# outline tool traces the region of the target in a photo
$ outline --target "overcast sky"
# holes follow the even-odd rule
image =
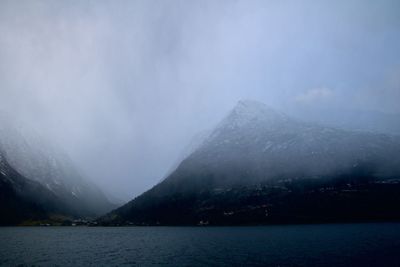
[[[83,171],[106,191],[124,200],[130,199],[158,182],[171,167],[194,134],[212,126],[232,108],[239,99],[255,99],[282,110],[297,106],[319,106],[348,109],[373,110],[389,113],[400,113],[400,1],[233,1],[143,1],[10,1],[0,0],[0,109],[32,124],[45,136],[63,147]]]

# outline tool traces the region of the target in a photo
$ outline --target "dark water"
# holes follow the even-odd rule
[[[146,266],[307,266],[400,266],[400,223],[380,223],[378,224],[349,224],[303,225],[249,227],[122,227],[118,228],[62,227],[22,227],[0,228],[0,265],[9,266],[21,265],[50,266],[117,266],[121,265]]]

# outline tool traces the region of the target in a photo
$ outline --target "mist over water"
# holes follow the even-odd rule
[[[2,114],[29,127],[66,150],[79,169],[111,196],[126,201],[139,194],[161,180],[171,170],[196,134],[213,127],[241,99],[253,99],[263,102],[277,110],[324,122],[339,122],[345,127],[359,123],[357,127],[384,132],[397,133],[393,125],[400,124],[400,58],[397,51],[400,46],[400,5],[398,1],[306,1],[300,2],[276,1],[115,1],[77,2],[31,1],[1,1],[0,6],[0,109]],[[359,114],[374,114],[364,116],[360,125]],[[354,116],[344,116],[348,110]],[[316,114],[326,114],[316,118]]]

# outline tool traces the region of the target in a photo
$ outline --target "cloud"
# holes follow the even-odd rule
[[[366,108],[366,109],[375,110],[386,113],[400,113],[400,107],[399,103],[400,95],[400,66],[387,69],[385,74],[381,77],[379,81],[372,83],[368,86],[359,91],[354,97],[353,103],[358,106]]]
[[[295,97],[295,101],[302,104],[316,104],[326,102],[333,98],[334,94],[333,90],[330,89],[325,87],[320,87],[322,88],[317,88],[311,89]]]
[[[173,1],[166,3],[159,1],[80,1],[74,4],[64,1],[22,1],[0,1],[0,108],[18,118],[31,123],[44,135],[64,147],[77,164],[104,189],[127,199],[142,192],[160,180],[175,162],[193,135],[216,124],[239,99],[254,99],[264,102],[274,108],[283,109],[292,106],[333,106],[343,108],[378,108],[383,111],[398,110],[398,72],[394,73],[390,85],[386,80],[386,70],[398,65],[398,48],[400,44],[399,1],[367,2],[362,0],[324,3],[309,1],[298,3],[282,1]],[[369,94],[368,88],[376,89]],[[388,88],[383,94],[381,88]]]

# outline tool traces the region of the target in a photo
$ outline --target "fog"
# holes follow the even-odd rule
[[[185,147],[194,135],[213,126],[241,99],[258,100],[284,112],[292,112],[299,109],[355,110],[391,114],[400,114],[400,15],[400,1],[159,1],[2,1],[0,3],[0,110],[28,123],[52,142],[59,144],[67,152],[83,173],[98,184],[107,194],[122,200],[128,200],[154,185],[175,165]]]

